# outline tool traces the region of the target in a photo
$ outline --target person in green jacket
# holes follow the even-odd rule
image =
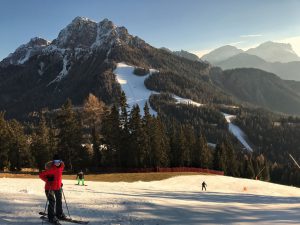
[[[81,181],[82,185],[84,185],[84,174],[82,170],[78,173],[77,172],[77,177],[76,178],[78,182],[78,184],[79,186]]]

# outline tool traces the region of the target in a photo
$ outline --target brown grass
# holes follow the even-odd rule
[[[91,181],[112,182],[125,182],[146,181],[154,181],[167,179],[172,177],[188,175],[198,175],[203,173],[187,172],[171,172],[161,173],[157,172],[159,173],[122,173],[100,174],[89,174],[85,175],[85,181]],[[4,173],[0,173],[0,178],[6,177],[7,178],[37,178],[38,180],[38,174],[24,174]],[[76,174],[72,175],[63,175],[63,179],[71,180],[75,180],[76,178]]]

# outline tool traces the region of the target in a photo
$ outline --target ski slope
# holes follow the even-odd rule
[[[157,115],[157,112],[152,109],[148,101],[151,94],[158,94],[158,92],[152,91],[146,88],[144,84],[145,79],[151,74],[158,71],[154,69],[150,69],[150,73],[144,76],[138,76],[133,73],[135,67],[128,65],[124,63],[117,63],[117,67],[114,71],[118,81],[127,98],[127,103],[130,110],[136,104],[138,104],[141,111],[141,115],[144,115],[143,109],[147,101],[150,108],[150,113],[153,115]],[[173,95],[173,96],[177,103],[184,104],[189,104],[197,106],[201,106],[204,105],[193,101],[189,99],[178,97],[180,96]]]
[[[150,114],[154,115],[158,115],[157,114],[150,106],[149,102],[148,102],[150,95],[156,93],[151,91],[146,88],[144,84],[144,80],[150,75],[148,74],[144,76],[138,76],[133,73],[134,69],[134,67],[123,63],[117,63],[117,68],[113,71],[116,76],[119,83],[127,98],[127,103],[130,110],[136,104],[138,104],[141,111],[141,115],[144,115],[143,109],[145,105],[146,101],[147,102],[150,109]],[[154,71],[150,70],[150,73]]]
[[[224,113],[223,114],[228,124],[228,128],[231,133],[237,138],[244,147],[247,150],[252,152],[253,150],[250,146],[245,139],[246,135],[245,134],[239,127],[232,123],[232,120],[236,118],[236,116],[234,115],[232,115]]]
[[[133,73],[135,67],[122,63],[118,63],[116,69],[113,71],[116,76],[117,80],[121,86],[122,90],[124,91],[127,98],[127,103],[129,107],[129,111],[136,104],[138,104],[141,111],[141,115],[144,115],[143,109],[147,101],[150,109],[150,114],[157,115],[157,114],[150,106],[149,102],[149,98],[151,94],[158,94],[158,92],[152,91],[146,88],[144,84],[145,79],[152,73],[158,71],[150,68],[150,74],[143,76],[138,76]],[[245,139],[245,135],[243,131],[237,126],[230,122],[236,116],[223,113],[226,120],[229,124],[229,130],[242,144],[248,151],[253,151]],[[204,104],[199,103],[189,99],[178,97],[180,96],[172,95],[178,104],[190,104],[199,107],[204,106]]]
[[[195,225],[203,224],[258,225],[288,225],[300,223],[300,192],[298,188],[268,183],[260,181],[212,175],[196,175],[194,176],[186,176],[174,177],[166,180],[149,182],[135,182],[131,183],[121,182],[110,183],[106,182],[92,182],[86,181],[87,186],[77,186],[75,180],[63,180],[64,190],[71,216],[75,219],[89,220],[91,225],[184,225],[188,224]],[[39,179],[0,178],[0,225],[27,225],[42,224],[37,213],[44,210],[45,203],[44,182]],[[207,184],[207,192],[201,191],[201,184],[204,180]],[[70,224],[63,221],[62,224]]]

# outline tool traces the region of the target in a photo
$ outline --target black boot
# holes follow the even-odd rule
[[[55,216],[54,218],[50,219],[49,218],[49,222],[55,225],[61,225],[59,221]]]
[[[57,216],[57,218],[60,220],[64,220],[68,218],[66,216],[63,212],[62,214]]]

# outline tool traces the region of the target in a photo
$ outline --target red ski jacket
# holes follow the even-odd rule
[[[45,190],[58,190],[61,188],[62,182],[62,173],[64,169],[64,165],[65,166],[63,162],[62,161],[59,167],[55,166],[52,162],[52,164],[50,168],[46,168],[46,170],[40,173],[39,176],[42,180],[46,182],[45,185]]]

